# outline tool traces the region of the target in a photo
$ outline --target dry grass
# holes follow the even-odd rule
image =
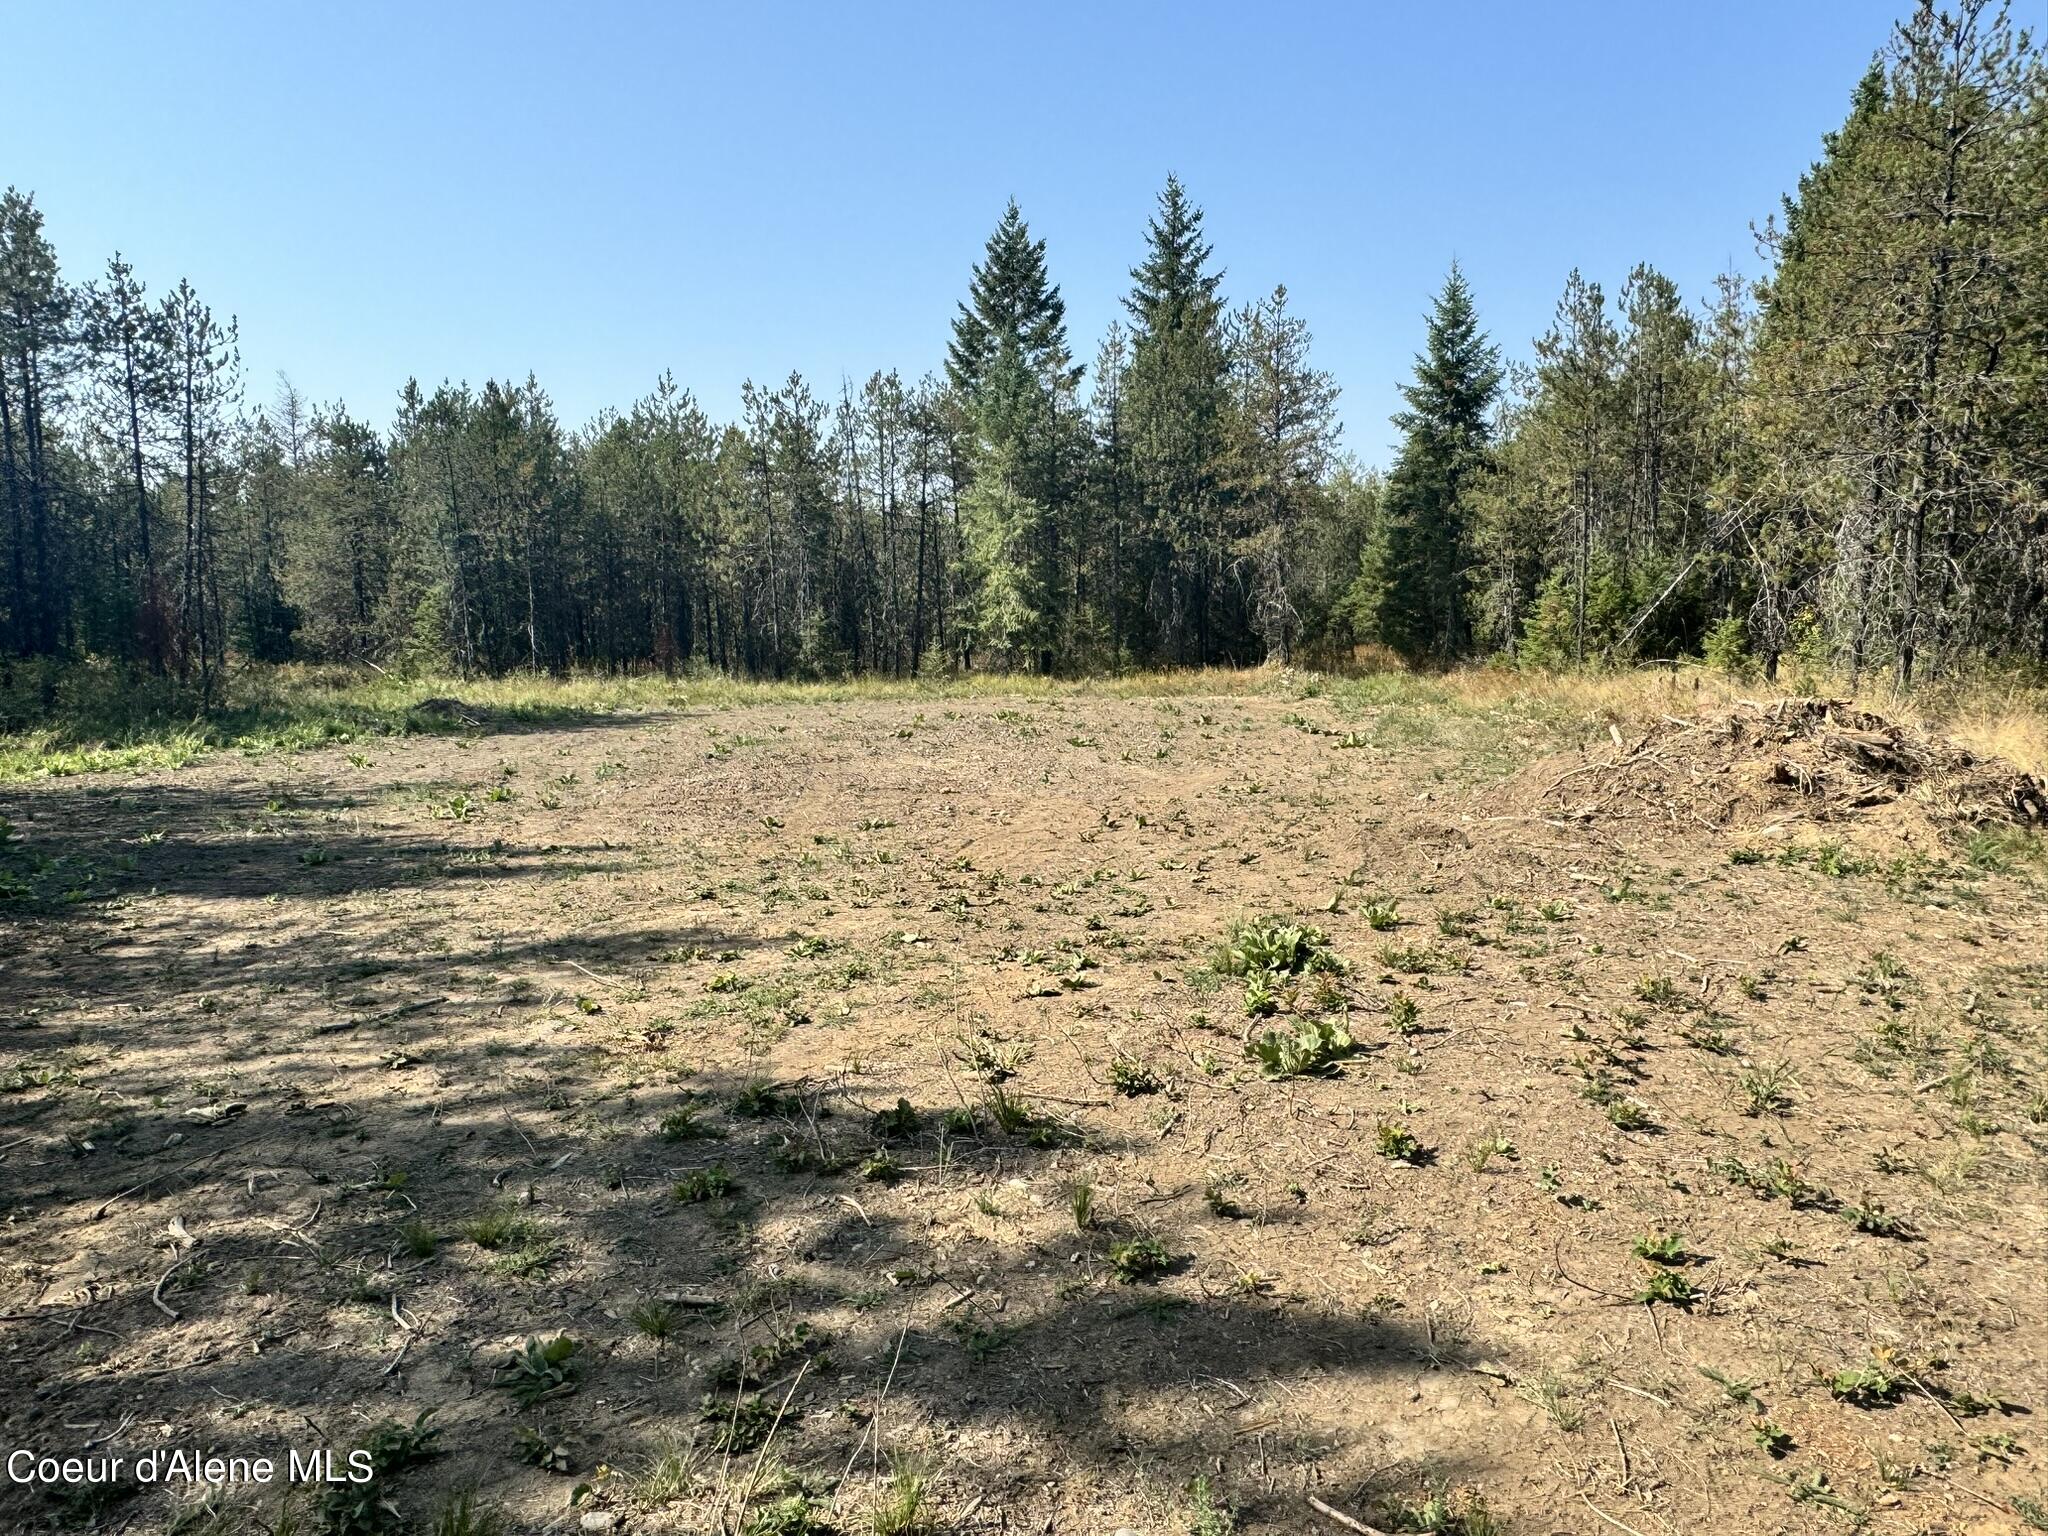
[[[1939,700],[1924,706],[1924,718],[1976,754],[2004,759],[2038,778],[2048,778],[2048,689],[1987,686],[1964,693],[1952,701]]]
[[[455,699],[488,727],[569,724],[581,719],[783,705],[931,700],[1327,696],[1358,708],[1397,709],[1412,717],[1485,715],[1538,720],[1566,731],[1782,692],[1848,694],[1839,679],[1803,674],[1772,686],[1695,666],[1543,674],[1498,664],[1418,673],[1375,650],[1337,672],[1278,666],[1142,671],[1088,679],[1000,673],[811,681],[753,680],[715,674],[458,677],[445,675],[402,676],[327,665],[248,666],[235,674],[225,704],[205,718],[165,683],[139,684],[103,668],[83,667],[45,675],[24,668],[11,694],[0,696],[0,780],[181,767],[222,749],[254,755],[447,730],[452,722],[418,713],[423,701]],[[2048,774],[2048,689],[2006,682],[1935,685],[1902,697],[1878,679],[1856,693],[1862,706],[1952,735],[1973,751],[2000,756],[2037,775]]]

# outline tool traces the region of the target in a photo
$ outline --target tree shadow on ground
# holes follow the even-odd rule
[[[1381,1302],[1288,1298],[1213,1260],[1201,1192],[1114,1183],[1132,1149],[1079,1106],[1015,1083],[889,1064],[778,1080],[765,1044],[753,1070],[698,1066],[682,1048],[716,1033],[822,1031],[810,1018],[737,1011],[627,1026],[612,1001],[677,954],[743,954],[763,941],[665,912],[592,932],[417,936],[378,904],[460,896],[461,906],[628,862],[594,843],[544,849],[337,822],[249,844],[227,832],[278,814],[262,787],[157,786],[123,797],[40,790],[29,825],[35,857],[82,864],[134,849],[119,892],[18,909],[6,918],[15,986],[0,1113],[8,1224],[0,1344],[16,1376],[0,1422],[9,1449],[203,1445],[224,1456],[346,1446],[430,1409],[444,1455],[380,1482],[413,1519],[457,1484],[487,1484],[538,1530],[605,1513],[649,1529],[738,1528],[744,1503],[803,1492],[855,1528],[895,1465],[923,1464],[948,1518],[1058,1528],[1115,1507],[1178,1508],[1198,1471],[1249,1517],[1298,1527],[1307,1488],[1360,1508],[1366,1472],[1349,1447],[1320,1439],[1296,1405],[1435,1371],[1470,1382],[1460,1331]],[[26,1530],[169,1529],[192,1491],[3,1488],[0,1518]],[[274,1526],[287,1489],[221,1490],[222,1531]],[[576,1342],[559,1383],[518,1368],[525,1340]],[[262,928],[273,896],[322,920]],[[348,806],[309,795],[300,808],[345,815]],[[319,1489],[292,1495],[317,1525]]]
[[[1029,1115],[1004,1131],[984,1102],[867,1112],[836,1086],[703,1078],[635,1105],[636,1131],[590,1141],[511,1082],[450,1105],[258,1106],[108,1180],[176,1161],[90,1226],[107,1253],[146,1252],[174,1217],[193,1241],[156,1250],[161,1290],[144,1274],[10,1315],[10,1354],[34,1382],[8,1426],[13,1443],[58,1442],[54,1423],[162,1422],[226,1455],[356,1443],[373,1422],[434,1409],[448,1457],[433,1474],[393,1475],[392,1490],[514,1476],[531,1430],[585,1474],[599,1459],[623,1471],[581,1506],[646,1516],[672,1504],[694,1513],[734,1480],[727,1460],[766,1453],[818,1494],[862,1500],[895,1456],[921,1458],[940,1474],[952,1506],[1042,1502],[1048,1477],[1119,1487],[1138,1472],[1175,1497],[1193,1468],[1244,1467],[1249,1435],[1312,1462],[1335,1448],[1303,1441],[1284,1404],[1306,1386],[1338,1392],[1390,1374],[1456,1369],[1471,1346],[1415,1319],[1363,1307],[1347,1315],[1226,1288],[1197,1273],[1173,1226],[1111,1199],[1087,1227],[1005,1240],[996,1214],[989,1235],[933,1243],[925,1203],[962,1187],[994,1191],[991,1205],[1065,1198],[1061,1166],[1077,1151],[1116,1152],[1020,1093],[1003,1113]],[[578,1345],[564,1389],[521,1407],[520,1339],[564,1336]],[[1218,1481],[1243,1511],[1298,1520],[1303,1487],[1238,1471]],[[666,1502],[643,1474],[681,1442],[707,1491]],[[66,1192],[22,1190],[24,1220],[56,1213]],[[75,1502],[16,1503],[17,1519],[76,1513]],[[1320,1490],[1354,1506],[1367,1491],[1353,1482]],[[1162,1250],[1132,1261],[1126,1251],[1149,1238]]]

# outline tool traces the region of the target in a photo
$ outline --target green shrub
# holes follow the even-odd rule
[[[1738,677],[1746,676],[1752,667],[1747,621],[1736,616],[1717,620],[1706,632],[1702,646],[1705,661],[1711,669]]]

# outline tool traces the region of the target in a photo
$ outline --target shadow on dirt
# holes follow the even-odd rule
[[[1321,1458],[1287,1407],[1291,1393],[1458,1366],[1469,1343],[1439,1321],[1363,1304],[1350,1313],[1264,1294],[1255,1276],[1219,1290],[1212,1267],[1189,1263],[1201,1191],[1078,1193],[1077,1163],[1125,1150],[1084,1111],[1011,1083],[900,1081],[887,1070],[787,1082],[696,1069],[678,1056],[676,1020],[626,1027],[606,1001],[678,954],[737,953],[760,941],[682,919],[596,933],[370,946],[349,917],[365,897],[456,892],[617,869],[622,856],[598,846],[538,849],[351,828],[339,798],[279,808],[265,791],[153,786],[128,796],[40,789],[10,869],[69,875],[132,852],[108,895],[18,898],[6,921],[13,983],[0,1112],[9,1258],[0,1340],[15,1378],[0,1420],[9,1449],[135,1451],[177,1442],[240,1456],[348,1445],[432,1409],[438,1458],[379,1480],[413,1519],[459,1484],[539,1483],[564,1523],[602,1512],[696,1529],[709,1489],[728,1497],[748,1464],[779,1467],[772,1487],[840,1499],[851,1528],[893,1465],[926,1464],[949,1515],[1060,1507],[1062,1479],[1174,1506],[1201,1467],[1239,1508],[1298,1524],[1304,1484],[1260,1469]],[[52,1492],[0,1485],[0,1519],[21,1530],[175,1529],[171,1495],[121,1486]],[[265,940],[205,914],[277,897],[321,904],[329,930]],[[283,1489],[220,1491],[221,1531],[275,1527]],[[589,996],[507,989],[494,977],[565,966],[590,979]],[[291,810],[335,816],[311,832],[264,823]],[[339,1530],[316,1489],[298,1491],[301,1514]],[[1357,1481],[1318,1487],[1334,1502],[1363,1508]],[[145,892],[184,899],[160,915]]]

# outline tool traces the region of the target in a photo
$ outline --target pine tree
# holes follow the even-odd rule
[[[62,279],[35,200],[10,188],[0,196],[0,499],[5,502],[6,602],[0,609],[0,641],[21,654],[56,655],[67,625],[65,572],[70,564],[62,551],[53,426],[70,363],[73,295]]]
[[[284,595],[285,559],[299,532],[294,526],[296,480],[284,437],[261,409],[243,431],[237,450],[239,468],[238,522],[232,542],[235,578],[230,631],[233,642],[252,660],[275,663],[290,660],[302,619]]]
[[[226,660],[226,616],[220,590],[219,507],[232,483],[231,418],[240,398],[240,363],[235,322],[219,323],[188,282],[182,280],[161,305],[163,327],[168,337],[182,514],[179,591],[174,653],[181,683],[197,678],[202,704],[210,704],[219,687]]]
[[[1316,509],[1330,473],[1339,426],[1336,417],[1337,388],[1332,378],[1309,363],[1310,334],[1305,322],[1289,311],[1284,285],[1267,298],[1247,306],[1234,320],[1230,347],[1232,395],[1228,473],[1234,531],[1233,556],[1250,573],[1253,624],[1268,659],[1288,661],[1301,634],[1304,620],[1297,604],[1305,555],[1303,533]]]
[[[1132,323],[1131,361],[1125,388],[1133,482],[1142,508],[1148,607],[1159,649],[1178,660],[1206,663],[1237,652],[1246,638],[1242,603],[1232,612],[1224,581],[1227,553],[1221,519],[1220,482],[1224,461],[1227,351],[1222,327],[1221,273],[1208,270],[1212,250],[1202,236],[1202,215],[1176,177],[1169,176],[1148,226],[1146,258],[1132,271],[1133,289],[1124,301]]]
[[[985,645],[1011,664],[1028,649],[1044,669],[1068,646],[1072,596],[1079,588],[1075,515],[1083,427],[1073,395],[1082,373],[1072,362],[1066,334],[1064,303],[1047,273],[1045,241],[1032,239],[1017,203],[1012,199],[971,277],[969,299],[958,307],[947,371],[965,409],[969,439],[964,463],[970,485],[985,472],[999,476],[1002,484],[975,504],[985,514],[1001,508],[1002,538],[981,537],[965,579],[969,612],[1001,611],[1000,644],[986,623],[974,620]],[[1020,569],[1005,568],[1005,561],[1023,562]]]
[[[1358,631],[1408,656],[1448,658],[1462,654],[1469,646],[1468,577],[1473,491],[1486,466],[1491,433],[1489,419],[1503,375],[1498,352],[1480,328],[1471,290],[1454,262],[1428,318],[1425,351],[1416,357],[1414,380],[1401,388],[1408,408],[1392,419],[1403,434],[1402,450],[1382,494],[1377,529],[1364,555],[1350,605]]]
[[[1136,519],[1139,507],[1131,455],[1128,392],[1130,359],[1129,336],[1121,323],[1113,319],[1097,353],[1089,402],[1089,446],[1086,496],[1095,537],[1092,552],[1091,594],[1095,619],[1106,634],[1111,665],[1121,667],[1142,624],[1143,591],[1134,591],[1134,557],[1138,550]]]
[[[118,253],[109,261],[104,281],[85,290],[84,339],[103,412],[102,433],[114,450],[112,476],[132,514],[134,585],[131,595],[130,643],[153,672],[162,672],[169,658],[171,622],[164,592],[154,517],[163,428],[173,398],[169,331],[163,311],[147,302],[146,289]]]
[[[846,660],[832,648],[825,621],[834,498],[830,440],[824,428],[828,410],[799,375],[793,374],[772,393],[749,383],[742,388],[747,454],[744,522],[741,529],[743,584],[752,586],[742,612],[755,615],[749,669],[778,676],[836,666]]]
[[[1010,205],[977,263],[951,334],[944,381],[850,380],[833,410],[799,379],[746,393],[740,422],[715,425],[665,376],[645,401],[566,431],[535,380],[403,388],[389,433],[336,405],[316,413],[289,387],[265,414],[238,420],[232,336],[185,285],[158,305],[118,256],[95,285],[65,284],[30,198],[0,198],[0,650],[34,657],[78,652],[184,673],[205,708],[230,656],[486,671],[710,665],[767,677],[953,665],[1059,667],[1289,658],[1376,637],[1429,660],[1495,647],[1546,665],[1704,652],[1715,664],[1891,669],[1902,682],[1982,663],[2048,667],[2048,156],[2048,82],[2039,53],[1991,0],[1918,5],[1857,88],[1847,117],[1766,237],[1777,265],[1751,301],[1733,277],[1697,312],[1650,266],[1629,271],[1616,304],[1578,272],[1502,408],[1500,365],[1454,268],[1405,393],[1399,459],[1387,478],[1335,460],[1335,389],[1310,362],[1308,332],[1278,292],[1227,317],[1200,211],[1172,178],[1158,199],[1121,322],[1103,343],[1085,409],[1044,244]]]
[[[393,636],[385,605],[398,559],[392,480],[385,443],[374,429],[338,405],[315,414],[311,430],[315,447],[302,480],[306,503],[305,524],[298,541],[300,553],[292,584],[297,606],[305,614],[308,639],[325,655],[354,662],[379,655]]]
[[[2038,297],[2048,283],[2048,180],[2040,150],[2048,83],[2042,56],[2001,5],[1965,0],[1942,12],[1922,1],[1859,85],[1847,120],[1766,236],[1780,263],[1767,289],[1756,375],[1769,451],[1757,493],[1772,505],[1764,540],[1791,566],[1783,608],[1812,613],[1810,641],[1856,676],[1873,656],[1888,654],[1897,682],[1910,685],[1928,657],[1942,663],[1978,646],[2012,644],[2026,635],[2048,660],[2048,623],[2042,623],[2042,563],[2040,418],[2045,329]],[[1780,618],[1772,647],[1802,639]]]
[[[1693,525],[1702,513],[1706,488],[1701,477],[1711,464],[1702,436],[1706,359],[1702,356],[1697,326],[1671,279],[1645,263],[1633,268],[1620,293],[1619,387],[1624,421],[1622,453],[1628,484],[1618,535],[1623,558],[1632,562],[1657,559],[1670,547],[1690,547]]]

